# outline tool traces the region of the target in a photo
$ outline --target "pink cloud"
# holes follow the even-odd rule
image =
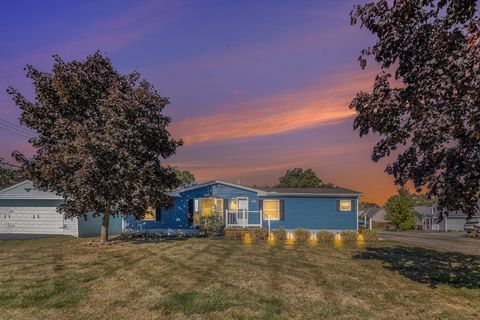
[[[353,74],[346,74],[337,78],[331,86],[314,86],[265,98],[255,99],[240,102],[236,108],[222,108],[224,110],[229,109],[229,112],[222,112],[188,119],[172,123],[172,130],[176,136],[183,138],[188,143],[197,143],[215,140],[223,140],[255,137],[282,133],[337,123],[352,117],[356,113],[348,108],[350,100],[358,90],[368,89],[371,85],[372,74],[365,72]]]

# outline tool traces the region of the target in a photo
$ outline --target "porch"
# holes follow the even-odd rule
[[[200,218],[203,217],[215,215],[221,220],[225,228],[253,228],[262,227],[263,223],[263,210],[250,210],[249,205],[249,199],[246,197],[239,197],[228,199],[208,197],[210,198],[199,198],[193,199],[192,204],[194,225],[198,226],[200,223]]]
[[[243,228],[262,227],[263,223],[263,214],[262,210],[255,211],[249,210],[230,210],[226,209],[224,216],[224,222],[225,228]]]

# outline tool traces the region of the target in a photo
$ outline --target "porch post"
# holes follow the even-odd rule
[[[263,210],[259,210],[260,218],[260,227],[263,227]],[[269,232],[270,230],[270,224],[269,226]]]

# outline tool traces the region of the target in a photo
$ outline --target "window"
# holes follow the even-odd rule
[[[278,200],[263,200],[263,215],[265,220],[280,220],[280,201]]]
[[[339,200],[339,204],[338,209],[340,211],[352,211],[352,201],[350,200]]]
[[[151,221],[156,220],[156,212],[155,208],[150,207],[149,206],[145,212],[144,217],[142,220]]]
[[[198,199],[194,199],[194,217],[193,217],[195,225],[199,225],[201,217],[206,217],[215,215],[221,219],[222,219],[223,215],[223,199],[219,198],[202,198]]]
[[[238,206],[237,205],[237,200],[238,199],[234,198],[230,200],[229,209],[229,210],[233,211],[237,211]]]

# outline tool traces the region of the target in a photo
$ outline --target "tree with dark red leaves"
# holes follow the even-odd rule
[[[108,241],[109,217],[122,214],[142,218],[148,207],[171,207],[172,201],[166,192],[176,188],[180,183],[171,167],[163,165],[162,161],[175,153],[176,149],[183,142],[172,139],[167,129],[171,119],[162,114],[164,107],[169,103],[168,99],[160,96],[148,82],[140,79],[140,75],[135,72],[123,76],[114,69],[110,60],[98,52],[81,61],[64,62],[59,56],[54,56],[54,64],[51,73],[39,71],[29,64],[25,69],[28,78],[32,79],[35,90],[35,100],[30,102],[15,88],[8,88],[8,92],[22,111],[20,122],[38,133],[30,142],[36,150],[36,154],[31,160],[16,151],[13,155],[37,188],[56,192],[64,198],[64,204],[59,207],[59,212],[64,213],[66,218],[83,217],[89,212],[102,217],[101,240]]]
[[[376,44],[362,51],[359,59],[362,69],[366,66],[368,56],[372,56],[381,69],[375,80],[372,93],[359,92],[349,106],[358,113],[354,121],[354,127],[362,137],[372,132],[378,134],[381,138],[372,151],[372,160],[376,161],[389,155],[400,147],[399,153],[395,161],[387,166],[386,172],[394,176],[396,184],[403,186],[410,180],[418,192],[425,187],[428,197],[435,197],[443,210],[459,210],[471,215],[479,208],[480,178],[480,24],[476,0],[417,0],[391,1],[383,0],[356,6],[351,13],[352,24],[359,24],[373,33],[377,38]]]

